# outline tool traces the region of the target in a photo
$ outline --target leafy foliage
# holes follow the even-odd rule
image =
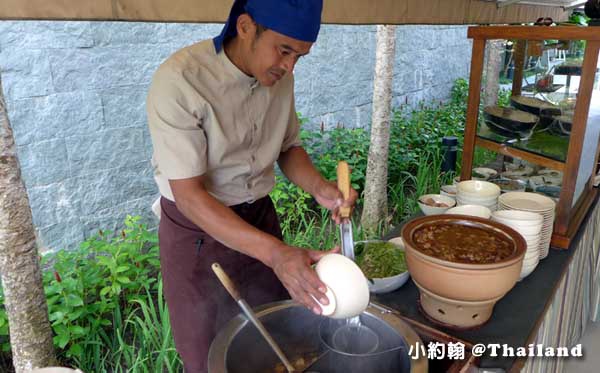
[[[100,230],[97,235],[86,240],[74,251],[62,251],[42,258],[43,280],[49,311],[49,317],[54,334],[54,344],[62,361],[67,365],[73,364],[87,372],[135,370],[136,364],[142,364],[146,371],[178,371],[179,360],[174,350],[166,308],[162,296],[162,283],[157,280],[159,268],[157,235],[139,222],[140,218],[128,216],[124,223],[125,229],[118,233]],[[2,307],[0,311],[0,334],[2,351],[10,351],[6,310]]]

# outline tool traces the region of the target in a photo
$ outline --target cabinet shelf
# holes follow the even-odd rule
[[[485,139],[481,137],[477,137],[475,143],[476,145],[496,152],[503,155],[522,159],[541,166],[559,171],[565,171],[565,162],[559,161],[534,153],[514,147],[511,144],[501,143]]]
[[[476,145],[489,149],[508,156],[520,158],[540,165],[546,167],[561,171],[564,170],[569,143],[569,137],[563,137],[550,134],[546,131],[535,131],[530,138],[526,140],[515,139],[503,136],[493,132],[483,123],[479,127],[476,139]]]

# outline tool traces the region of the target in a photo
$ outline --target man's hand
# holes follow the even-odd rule
[[[357,191],[350,187],[350,195],[347,200],[343,200],[343,194],[338,190],[336,182],[325,181],[321,181],[318,187],[314,188],[314,196],[318,203],[332,212],[332,218],[337,224],[341,224],[341,217],[339,213],[339,208],[343,206],[353,209],[358,197]]]
[[[316,262],[323,256],[329,253],[340,251],[337,248],[329,252],[308,250],[290,246],[282,245],[275,250],[271,263],[271,266],[277,276],[288,291],[294,300],[310,309],[316,314],[321,314],[321,308],[315,300],[316,299],[325,306],[329,303],[326,295],[326,285],[321,281],[311,265]]]
[[[359,194],[354,189],[350,188],[350,194],[348,199],[344,201],[342,193],[338,189],[336,183],[325,180],[312,163],[309,156],[301,146],[296,146],[281,154],[278,160],[280,168],[288,179],[312,195],[320,205],[332,211],[332,218],[337,224],[341,223],[341,218],[339,215],[339,207],[341,206],[353,208]]]

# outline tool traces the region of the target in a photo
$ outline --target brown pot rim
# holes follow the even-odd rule
[[[412,254],[421,258],[427,261],[451,268],[479,270],[484,269],[495,269],[513,265],[522,260],[525,254],[527,247],[525,239],[516,231],[510,227],[498,222],[487,219],[472,216],[449,214],[434,215],[419,217],[411,220],[404,225],[402,229],[401,234],[405,244],[405,250],[407,254]],[[470,226],[474,226],[487,230],[492,230],[503,235],[514,243],[515,250],[510,256],[499,262],[483,264],[477,264],[454,262],[442,259],[425,254],[417,249],[413,239],[414,232],[419,228],[425,225],[435,224],[440,222],[459,222]]]

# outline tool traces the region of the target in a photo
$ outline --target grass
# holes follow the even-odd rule
[[[83,344],[83,349],[86,353],[83,357],[74,361],[74,365],[86,373],[101,372],[130,373],[178,372],[182,371],[182,364],[175,349],[170,326],[168,312],[162,291],[162,280],[159,280],[157,294],[147,289],[144,295],[132,300],[131,311],[125,315],[121,314],[121,309],[116,307],[113,314],[113,324],[110,330],[102,330],[97,334],[90,334]]]

